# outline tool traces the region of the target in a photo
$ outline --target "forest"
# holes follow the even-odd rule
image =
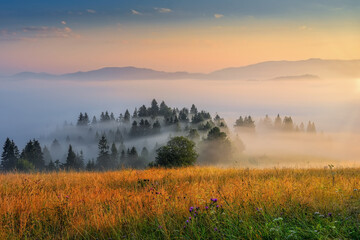
[[[241,139],[241,134],[254,133],[258,130],[263,131],[305,133],[316,134],[316,128],[314,122],[309,121],[305,129],[305,123],[295,124],[290,116],[286,116],[282,119],[279,114],[273,120],[267,115],[256,124],[251,116],[241,116],[234,122],[235,136],[231,132],[225,120],[217,114],[212,118],[211,114],[203,109],[199,111],[194,103],[190,108],[171,108],[163,101],[159,104],[154,98],[148,108],[144,105],[134,109],[132,115],[128,109],[116,117],[114,112],[103,111],[98,118],[94,115],[91,119],[86,112],[79,114],[75,124],[65,122],[63,126],[58,128],[47,136],[42,138],[29,140],[21,152],[13,140],[7,138],[3,146],[3,151],[1,157],[1,171],[57,171],[61,170],[96,171],[113,170],[127,168],[143,169],[149,167],[166,166],[159,158],[167,144],[172,143],[178,144],[188,143],[192,146],[188,151],[193,152],[193,160],[188,164],[173,165],[168,162],[168,166],[204,165],[216,164],[220,158],[224,162],[231,163],[236,155],[240,154],[245,150],[245,145]],[[168,154],[165,158],[169,158]]]

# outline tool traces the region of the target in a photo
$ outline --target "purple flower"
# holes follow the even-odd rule
[[[190,207],[189,212],[192,212],[194,208],[192,207]]]
[[[162,229],[162,227],[163,226],[159,225],[159,229]]]
[[[332,213],[328,213],[328,216],[331,217],[332,217]]]
[[[205,206],[205,209],[208,210],[208,206]]]
[[[189,217],[189,220],[191,220],[191,217]]]
[[[189,220],[186,220],[186,223],[189,223]]]
[[[216,201],[217,203],[217,198],[211,198],[211,201],[215,203]]]
[[[216,208],[219,208],[219,205],[217,205]]]
[[[215,226],[214,231],[218,231],[218,230]]]

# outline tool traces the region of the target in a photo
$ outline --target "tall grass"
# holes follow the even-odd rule
[[[165,239],[328,239],[360,239],[360,179],[360,168],[326,169],[275,169],[261,170],[205,168],[196,167],[192,168],[172,169],[128,170],[100,173],[68,173],[64,172],[44,174],[21,174],[13,173],[0,175],[0,239]]]

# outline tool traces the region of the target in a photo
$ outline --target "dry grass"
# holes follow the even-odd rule
[[[208,168],[194,167],[196,168],[172,169],[128,170],[100,173],[83,172],[38,174],[0,174],[0,239],[23,239],[106,238],[160,238],[164,239],[177,238],[193,238],[212,237],[206,233],[196,233],[194,226],[187,228],[185,222],[189,216],[189,207],[197,205],[204,214],[197,224],[203,224],[205,231],[215,227],[224,229],[221,238],[226,238],[226,225],[237,224],[241,222],[259,223],[259,231],[245,235],[240,230],[236,236],[246,238],[265,237],[272,232],[270,228],[262,231],[262,225],[276,217],[281,216],[291,222],[291,218],[307,221],[318,221],[313,217],[313,212],[320,212],[328,222],[332,219],[325,217],[329,212],[333,216],[350,217],[354,223],[351,228],[359,228],[360,212],[360,191],[355,190],[360,188],[360,168],[328,169],[277,169],[261,170]],[[226,219],[213,213],[205,216],[205,206],[213,207],[210,198],[218,198],[219,208]],[[342,237],[344,233],[339,231],[331,234]],[[258,220],[260,211],[262,218]],[[191,224],[196,224],[194,219]],[[221,233],[217,229],[216,234]]]

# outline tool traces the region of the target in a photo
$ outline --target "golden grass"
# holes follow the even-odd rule
[[[334,169],[332,174],[331,169],[268,169],[263,170],[251,169],[223,169],[207,167],[195,167],[193,168],[171,169],[127,170],[99,173],[86,172],[22,174],[13,173],[0,175],[0,239],[15,238],[25,238],[25,236],[34,236],[51,239],[56,238],[80,237],[90,229],[102,231],[112,231],[116,225],[125,231],[137,232],[137,223],[147,222],[152,224],[156,223],[162,226],[165,235],[168,228],[181,222],[187,215],[190,206],[204,206],[209,204],[210,198],[218,198],[220,204],[234,211],[240,211],[243,216],[253,214],[255,208],[265,209],[269,214],[282,212],[289,214],[296,208],[300,211],[311,210],[315,211],[332,212],[351,211],[352,201],[360,201],[360,193],[353,190],[360,188],[360,168],[352,168]]]

